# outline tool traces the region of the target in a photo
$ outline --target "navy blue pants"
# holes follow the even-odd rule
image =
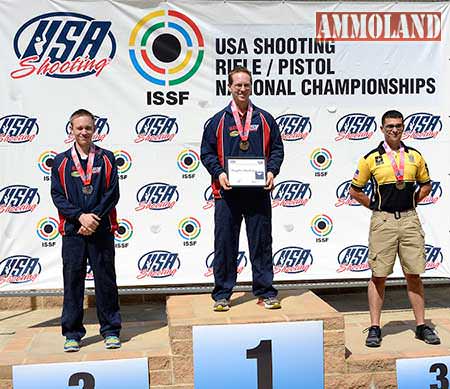
[[[233,189],[229,191],[223,191],[222,199],[215,199],[215,236],[213,269],[214,273],[215,285],[212,296],[215,301],[224,298],[229,300],[237,278],[237,260],[239,249],[239,237],[242,219],[245,219],[253,281],[252,286],[253,294],[258,297],[273,297],[277,296],[277,290],[272,286],[273,278],[271,220],[271,209],[270,192],[260,189]]]
[[[100,325],[100,334],[104,337],[111,335],[119,336],[121,325],[121,319],[119,307],[118,291],[116,282],[114,236],[110,233],[97,233],[90,236],[63,236],[62,241],[63,274],[64,282],[64,293],[63,310],[61,320],[63,336],[72,339],[80,340],[86,333],[83,323],[83,303],[87,260],[88,258],[94,275],[95,290],[97,313]]]

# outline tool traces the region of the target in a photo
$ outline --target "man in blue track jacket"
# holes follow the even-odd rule
[[[227,78],[233,102],[212,117],[204,130],[201,147],[201,161],[212,177],[212,188],[215,201],[215,235],[213,268],[215,284],[212,294],[215,311],[227,311],[230,307],[230,298],[237,279],[237,270],[236,261],[238,256],[240,227],[243,217],[245,220],[253,278],[253,294],[258,297],[258,303],[269,309],[276,309],[281,307],[277,297],[277,291],[273,286],[271,207],[270,193],[274,185],[274,178],[279,172],[284,156],[283,146],[278,125],[269,113],[253,105],[249,98],[252,88],[252,80],[250,71],[243,67],[237,67],[231,71]],[[231,188],[225,168],[226,157],[242,157],[265,158],[267,176],[264,188]]]
[[[60,222],[59,229],[62,236],[62,247],[64,290],[63,310],[61,319],[62,333],[66,338],[63,351],[79,351],[81,339],[86,333],[83,323],[83,301],[87,259],[88,259],[94,274],[97,314],[100,325],[100,332],[105,340],[105,347],[109,349],[121,347],[119,336],[121,325],[114,259],[115,255],[114,242],[114,231],[118,228],[115,207],[119,199],[119,190],[116,161],[113,152],[95,146],[91,140],[95,130],[94,117],[88,110],[80,109],[71,114],[70,125],[75,141],[72,148],[56,156],[52,167],[51,186],[51,195],[54,203],[58,210]]]

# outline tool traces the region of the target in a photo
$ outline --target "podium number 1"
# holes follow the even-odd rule
[[[272,356],[272,340],[261,340],[258,346],[252,349],[246,350],[246,359],[257,359],[257,367],[258,389],[273,389]]]

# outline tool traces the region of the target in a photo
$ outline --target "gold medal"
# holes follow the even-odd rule
[[[397,189],[401,190],[405,189],[406,185],[404,181],[402,179],[401,181],[397,181],[395,185]]]
[[[249,141],[245,141],[241,140],[239,145],[240,149],[240,150],[245,151],[247,151],[249,148]]]

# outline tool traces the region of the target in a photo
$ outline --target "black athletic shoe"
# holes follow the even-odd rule
[[[381,344],[382,339],[381,334],[381,330],[379,326],[372,326],[365,330],[368,330],[368,335],[365,343],[367,347],[379,347]]]
[[[423,341],[428,344],[436,345],[441,344],[440,339],[433,329],[428,326],[424,324],[416,327],[415,338],[416,338]]]

